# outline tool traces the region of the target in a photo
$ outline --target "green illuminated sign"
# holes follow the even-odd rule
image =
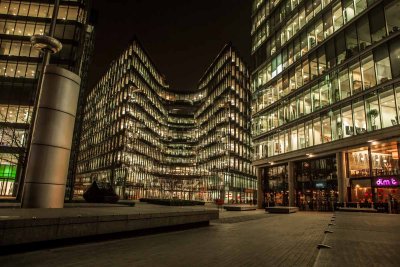
[[[15,182],[17,166],[11,165],[0,165],[0,180],[14,180]]]

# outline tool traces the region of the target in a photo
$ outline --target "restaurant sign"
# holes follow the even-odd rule
[[[375,178],[373,183],[375,187],[396,187],[400,186],[400,179],[396,177],[392,176],[394,177],[379,177]]]

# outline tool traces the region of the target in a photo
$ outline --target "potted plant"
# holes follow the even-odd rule
[[[337,132],[339,140],[340,139],[343,137],[342,122],[341,117],[337,117],[336,122]]]
[[[376,130],[377,126],[376,127],[375,119],[378,117],[379,113],[377,109],[371,109],[368,113],[371,124],[371,128],[372,130]]]

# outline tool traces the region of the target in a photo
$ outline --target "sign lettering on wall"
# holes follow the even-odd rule
[[[379,178],[375,178],[373,183],[375,187],[396,187],[400,186],[400,179],[396,177],[377,177]]]

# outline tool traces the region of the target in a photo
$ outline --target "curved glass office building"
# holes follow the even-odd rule
[[[225,46],[200,80],[198,88],[194,93],[180,93],[170,89],[166,81],[136,38],[129,46],[111,65],[107,72],[88,95],[85,112],[74,193],[76,197],[81,196],[86,188],[94,181],[105,181],[112,184],[122,199],[136,199],[144,197],[157,198],[173,198],[210,201],[222,198],[228,203],[250,203],[256,196],[256,181],[251,164],[250,107],[250,85],[248,71],[243,62],[231,45]]]
[[[252,130],[254,146],[254,165],[258,171],[259,205],[296,205],[305,210],[331,210],[335,202],[353,202],[384,203],[395,199],[400,200],[400,167],[399,163],[400,119],[400,21],[399,15],[400,1],[358,0],[283,0],[279,1],[257,0],[253,2],[252,25],[252,55],[255,66],[252,76]]]

